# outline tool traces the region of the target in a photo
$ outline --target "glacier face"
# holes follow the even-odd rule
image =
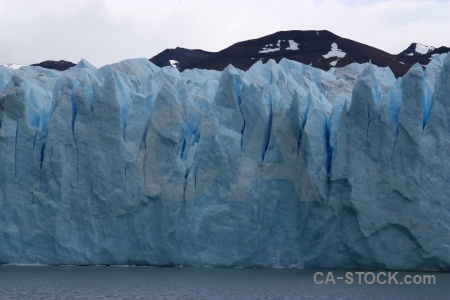
[[[180,73],[172,67],[158,68],[145,59],[132,59],[97,69],[84,60],[69,70],[61,72],[34,67],[23,67],[19,70],[0,69],[0,263],[194,265],[305,268],[370,268],[408,270],[450,270],[450,55],[433,57],[429,74],[416,64],[403,78],[396,79],[389,69],[356,64],[326,72],[288,60],[263,64],[259,61],[246,72],[228,66],[223,72],[193,69]]]

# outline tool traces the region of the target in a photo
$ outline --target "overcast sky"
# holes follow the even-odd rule
[[[149,58],[168,48],[180,47],[213,51],[218,51],[240,41],[256,38],[283,30],[317,30],[326,29],[340,36],[358,41],[395,54],[405,49],[413,41],[432,46],[450,46],[450,0],[318,0],[215,0],[154,0],[0,0],[0,63],[30,64],[48,60],[67,60],[76,63],[83,57],[98,67],[130,58],[143,57]]]

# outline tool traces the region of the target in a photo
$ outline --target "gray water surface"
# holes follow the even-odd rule
[[[446,299],[450,299],[450,273],[433,273],[436,277],[436,285],[402,285],[358,284],[357,280],[350,285],[336,279],[336,284],[315,284],[313,275],[318,271],[327,274],[328,271],[318,270],[239,269],[205,268],[107,267],[88,267],[0,266],[0,300],[11,299]],[[344,276],[346,271],[333,271],[333,276]],[[423,274],[421,273],[400,273],[398,277],[402,278],[405,274]]]

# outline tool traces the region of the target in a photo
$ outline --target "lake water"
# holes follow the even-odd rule
[[[347,284],[341,280],[335,280],[337,284],[315,284],[314,279],[315,270],[242,269],[200,268],[115,267],[84,267],[0,266],[0,300],[11,299],[446,299],[450,299],[450,273],[433,273],[436,277],[436,284],[431,285],[359,284],[355,279],[353,284]],[[345,276],[345,271],[333,271],[333,277]],[[406,274],[425,274],[423,273],[399,273],[397,277],[401,279]],[[323,277],[316,277],[324,282],[328,271],[322,271]]]

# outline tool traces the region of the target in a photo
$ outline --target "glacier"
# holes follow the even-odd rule
[[[418,63],[402,78],[396,78],[390,70],[370,64],[353,64],[327,72],[289,60],[257,62],[246,72],[229,66],[221,72],[195,69],[181,72],[171,67],[158,68],[146,59],[131,59],[97,69],[85,60],[64,72],[26,66],[16,70],[0,67],[0,264],[124,264],[170,266],[378,269],[401,270],[450,270],[450,54],[434,56],[425,72]]]

